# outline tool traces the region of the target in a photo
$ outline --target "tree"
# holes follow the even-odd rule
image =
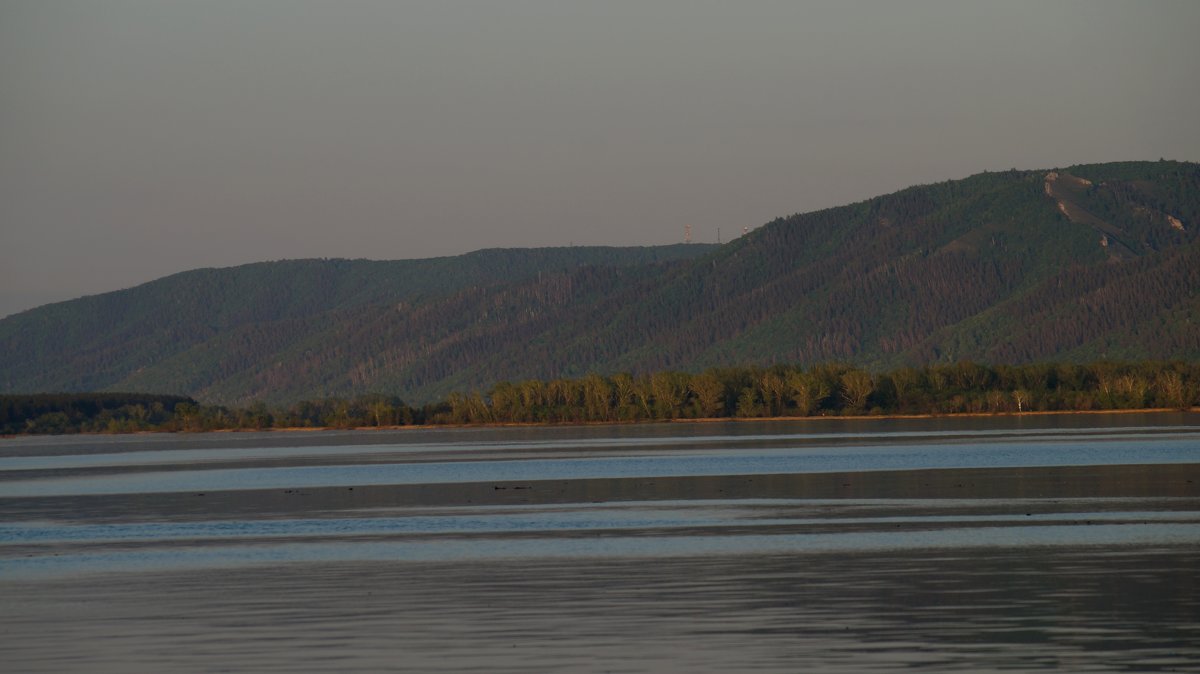
[[[387,425],[394,425],[395,421],[395,410],[389,401],[385,400],[378,400],[368,404],[368,409],[375,426],[380,427]]]
[[[1160,400],[1164,406],[1180,408],[1188,407],[1188,403],[1185,399],[1183,379],[1179,373],[1173,370],[1160,371],[1155,378],[1155,386]]]
[[[633,383],[633,398],[637,403],[642,418],[649,419],[653,418],[653,390],[650,378],[646,376],[639,376]]]
[[[756,386],[746,386],[742,390],[738,398],[736,412],[738,417],[749,418],[762,416],[763,410],[763,406],[761,402],[760,392]]]
[[[448,397],[447,402],[450,408],[451,421],[456,424],[464,424],[468,422],[470,418],[469,403],[467,396],[458,392],[453,392]]]
[[[198,424],[199,418],[199,406],[191,403],[180,403],[175,406],[174,413],[178,430],[199,430]]]
[[[523,409],[521,421],[534,421],[545,420],[546,412],[546,405],[545,384],[538,380],[525,380],[519,386],[521,405]]]
[[[849,370],[841,375],[840,381],[842,395],[847,411],[860,412],[864,410],[866,403],[873,390],[874,385],[871,375],[861,370]]]
[[[669,372],[660,372],[651,376],[650,384],[654,399],[655,418],[674,418],[678,416],[686,399],[687,387],[683,378],[679,373]]]
[[[1023,412],[1029,404],[1030,394],[1023,389],[1014,389],[1011,394],[1017,406],[1017,412]]]
[[[781,416],[783,411],[785,394],[787,388],[784,378],[774,371],[764,371],[759,378],[759,384],[766,410],[766,414],[770,416]]]
[[[516,422],[521,415],[521,392],[508,381],[497,383],[490,392],[492,414],[498,421]]]
[[[710,372],[706,372],[692,377],[689,383],[689,388],[693,395],[698,417],[710,418],[724,415],[724,399],[725,387],[717,377]]]
[[[583,383],[583,393],[586,419],[592,421],[611,419],[611,410],[612,386],[606,379],[592,372],[585,379]]]
[[[614,396],[614,402],[618,418],[627,419],[633,418],[636,414],[633,406],[636,386],[631,375],[627,373],[620,373],[612,377]]]
[[[786,385],[789,395],[795,406],[796,413],[800,416],[808,416],[814,413],[821,403],[829,396],[831,391],[824,378],[797,370],[788,373],[786,377]]]

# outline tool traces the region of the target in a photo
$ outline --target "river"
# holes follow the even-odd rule
[[[12,438],[0,441],[0,656],[9,672],[271,671],[553,672],[1037,671],[1197,671],[1200,657],[1200,415],[1181,413],[891,420],[831,420],[568,427]]]

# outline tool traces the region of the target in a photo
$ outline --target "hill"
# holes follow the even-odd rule
[[[335,260],[278,262],[180,274],[128,290],[41,307],[0,321],[0,392],[108,389],[187,394],[200,400],[242,403],[257,398],[275,402],[377,390],[418,402],[456,390],[486,389],[499,380],[572,377],[592,372],[687,370],[734,364],[841,361],[878,368],[973,359],[997,363],[1200,357],[1200,165],[1162,160],[1077,166],[1050,170],[983,173],[965,179],[921,186],[850,205],[778,219],[723,247],[687,246],[635,249],[545,249],[480,252],[455,258],[389,262]]]
[[[416,309],[465,291],[534,279],[547,274],[562,274],[581,266],[648,267],[705,253],[709,245],[646,247],[586,247],[483,250],[461,256],[413,260],[383,261],[332,259],[265,262],[220,269],[200,269],[176,274],[132,288],[48,305],[0,319],[0,392],[114,390],[123,381],[146,381],[146,391],[188,390],[231,374],[298,341],[337,328],[338,324],[362,314]],[[193,360],[193,356],[211,354],[211,360]]]

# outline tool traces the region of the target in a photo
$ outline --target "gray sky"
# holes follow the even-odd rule
[[[406,258],[453,254],[494,246],[642,245],[678,242],[690,223],[696,240],[714,241],[779,216],[847,203],[908,186],[993,170],[1133,159],[1199,159],[1200,2],[1002,1],[989,2],[605,0],[354,1],[258,0],[0,0],[0,316],[47,302],[121,288],[187,269],[296,257]]]

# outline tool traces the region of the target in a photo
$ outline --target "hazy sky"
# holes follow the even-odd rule
[[[640,245],[678,242],[689,223],[697,240],[714,241],[779,216],[847,203],[908,186],[993,170],[1160,157],[1200,161],[1200,1],[1134,1],[854,2],[650,0],[309,1],[299,0],[0,0],[0,316],[43,303],[125,287],[185,269],[296,257],[406,258],[453,254],[495,246]]]

